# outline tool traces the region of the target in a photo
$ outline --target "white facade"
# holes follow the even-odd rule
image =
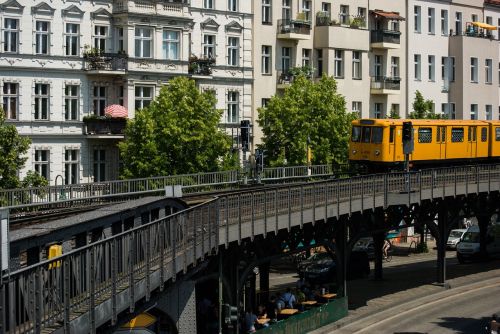
[[[20,134],[28,136],[33,140],[25,167],[20,174],[22,178],[28,170],[37,170],[53,184],[101,181],[117,178],[119,169],[118,141],[123,139],[123,124],[115,131],[90,124],[86,116],[104,116],[104,107],[114,104],[127,106],[129,119],[133,117],[136,109],[147,106],[161,88],[174,76],[185,75],[194,78],[200,88],[213,90],[218,101],[217,108],[225,110],[221,123],[234,138],[235,148],[239,149],[239,128],[241,120],[251,118],[252,68],[252,22],[250,1],[203,0],[143,1],[47,1],[9,0],[0,4],[0,18],[2,29],[0,41],[0,91],[8,121],[16,126]],[[101,49],[104,55],[97,58],[83,57],[93,47]],[[213,8],[204,8],[211,3]]]

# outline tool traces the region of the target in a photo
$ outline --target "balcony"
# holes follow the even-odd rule
[[[202,57],[198,58],[198,57],[193,56],[189,58],[189,62],[188,73],[194,76],[208,76],[212,75],[212,68],[215,63],[216,63],[215,58],[209,57],[210,58]]]
[[[103,53],[98,50],[92,49],[84,52],[84,69],[87,73],[92,74],[101,74],[122,75],[126,74],[127,70],[128,60],[127,54],[123,53]]]
[[[302,67],[293,67],[286,71],[277,71],[277,89],[284,89],[293,83],[299,75],[303,75],[307,78],[313,79],[314,69],[308,66],[304,66]]]
[[[187,11],[185,14],[183,10],[190,5],[190,0],[166,0],[155,2],[141,0],[135,1],[131,1],[123,0],[115,2],[113,9],[113,13],[133,13],[150,15],[171,16],[187,16]]]
[[[369,31],[365,27],[366,25],[363,17],[356,17],[349,21],[350,24],[342,25],[336,20],[330,20],[330,16],[323,12],[317,13],[314,37],[314,45],[318,48],[329,48],[352,49],[364,51],[369,51]]]
[[[371,30],[370,42],[372,48],[393,49],[400,49],[400,40],[401,32],[392,30]]]
[[[286,20],[280,19],[282,20],[278,20],[278,32],[277,39],[301,40],[309,40],[311,36],[311,22],[303,20]]]
[[[124,132],[127,122],[127,118],[113,118],[94,116],[84,117],[83,121],[85,126],[84,127],[84,134],[91,136],[94,138],[116,138],[120,139],[124,137]]]
[[[370,89],[371,87],[370,93],[378,95],[397,94],[401,93],[400,92],[400,85],[401,77],[372,77],[371,84]]]

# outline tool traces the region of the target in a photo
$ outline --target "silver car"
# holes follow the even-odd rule
[[[447,241],[447,248],[456,249],[457,244],[459,243],[462,237],[467,230],[468,229],[455,229],[451,231]]]

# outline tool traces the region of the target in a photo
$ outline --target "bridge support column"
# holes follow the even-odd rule
[[[337,278],[338,289],[337,294],[343,297],[347,297],[347,286],[346,282],[347,272],[347,259],[346,257],[348,253],[346,247],[347,249],[347,231],[348,217],[342,217],[342,218],[332,223],[335,224],[334,236],[335,234],[335,242],[331,247],[330,245],[331,250],[335,250],[335,254],[338,265]]]
[[[78,233],[75,237],[75,249],[86,246],[88,241],[87,231],[79,234]]]
[[[196,285],[194,281],[185,281],[181,284],[177,284],[176,287],[165,293],[165,294],[157,304],[157,308],[158,308],[168,314],[176,325],[179,334],[191,334],[197,332],[196,313],[196,296],[195,289]]]
[[[37,263],[40,262],[41,256],[41,248],[37,246],[35,247],[29,248],[27,251],[27,265],[29,266]]]
[[[260,265],[259,264],[260,294],[260,303],[267,302],[269,299],[269,280],[270,264],[271,263],[267,262]]]
[[[374,279],[377,280],[382,280],[383,278],[383,269],[382,265],[383,257],[383,247],[386,235],[385,232],[377,232],[373,234],[373,235],[375,259],[374,260]]]
[[[446,246],[448,235],[448,212],[446,204],[443,202],[439,211],[438,216],[438,236],[436,240],[437,245],[437,257],[438,255],[437,264],[437,282],[440,284],[445,284],[446,280]]]

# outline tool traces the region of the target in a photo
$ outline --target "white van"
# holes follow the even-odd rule
[[[460,242],[456,245],[457,253],[458,262],[462,263],[468,260],[478,259],[480,255],[480,231],[478,225],[474,225],[469,227],[462,237]],[[493,256],[500,255],[500,225],[499,223],[488,226],[486,241],[486,250],[487,256]]]

